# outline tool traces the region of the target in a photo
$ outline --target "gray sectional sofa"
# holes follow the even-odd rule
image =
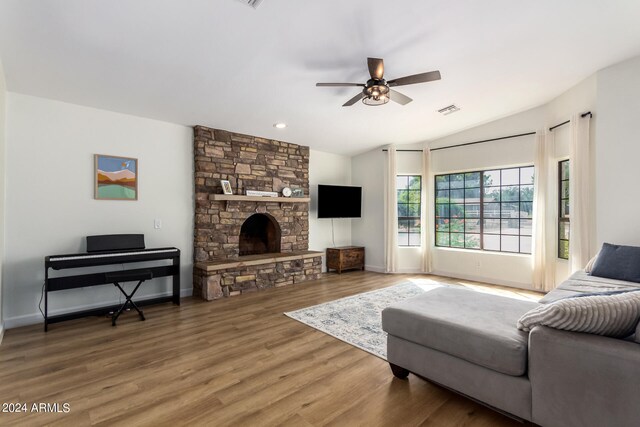
[[[507,298],[454,287],[440,287],[415,298],[397,303],[385,309],[382,314],[383,329],[388,333],[388,360],[395,376],[403,378],[412,373],[453,390],[509,415],[544,426],[640,426],[640,344],[632,339],[618,339],[583,333],[570,332],[539,326],[528,333],[517,329],[516,324],[520,317],[540,303]],[[640,288],[640,283],[598,278],[579,272],[541,299],[542,304],[576,294]]]

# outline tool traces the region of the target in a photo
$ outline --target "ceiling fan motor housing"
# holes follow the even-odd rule
[[[385,104],[390,100],[388,95],[390,89],[385,79],[369,79],[366,84],[363,90],[363,93],[365,96],[362,100],[363,103],[367,105],[381,105]]]

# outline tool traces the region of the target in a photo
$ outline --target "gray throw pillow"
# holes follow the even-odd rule
[[[640,247],[616,245],[604,243],[602,248],[598,255],[591,271],[592,276],[635,282],[640,282]]]
[[[596,295],[562,299],[548,304],[543,304],[524,314],[517,322],[518,330],[529,331],[536,326],[545,326],[568,331],[589,333],[619,338],[627,337],[634,333],[640,319],[640,290],[609,295]]]

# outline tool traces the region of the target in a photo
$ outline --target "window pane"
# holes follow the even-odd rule
[[[476,249],[480,249],[480,235],[478,234],[466,234],[465,237],[465,247],[467,248]]]
[[[436,245],[439,246],[444,246],[448,247],[450,243],[449,237],[449,233],[445,233],[439,232],[440,233],[436,233]]]
[[[409,190],[408,193],[408,203],[417,203],[417,204],[421,203],[421,194],[420,190]]]
[[[564,161],[562,162],[561,163],[561,180],[568,180],[570,177],[570,168],[569,161]]]
[[[480,205],[478,204],[466,204],[465,207],[465,217],[470,218],[479,218],[480,216]]]
[[[532,238],[530,237],[521,237],[520,240],[520,252],[530,254],[532,250]]]
[[[534,194],[534,186],[532,185],[522,185],[524,186],[520,186],[520,201],[528,201],[533,202]]]
[[[449,206],[448,204],[440,204],[436,205],[436,217],[441,217],[448,218],[450,213]]]
[[[436,181],[436,189],[449,189],[449,176],[447,175],[440,175],[442,176],[437,176],[435,177]]]
[[[464,205],[460,204],[451,204],[450,207],[450,213],[452,218],[456,218],[456,217],[460,218],[464,217]]]
[[[501,211],[501,217],[504,218],[518,218],[519,216],[519,203],[502,203],[501,206],[502,210]]]
[[[520,168],[520,184],[524,185],[529,184],[534,184],[534,171],[535,173],[534,167],[528,167],[524,168]]]
[[[449,190],[437,190],[436,195],[436,203],[448,203],[449,201]]]
[[[518,185],[519,183],[520,168],[515,168],[513,169],[503,169],[502,172],[502,180],[501,185],[505,186],[510,185]]]
[[[520,205],[520,216],[523,218],[532,218],[533,202],[521,202]]]
[[[449,230],[449,220],[447,219],[436,219],[436,231],[439,232],[448,232]]]
[[[570,181],[563,181],[562,184],[562,189],[561,198],[564,199],[569,199],[570,195],[570,184],[569,186]]]
[[[404,217],[408,216],[408,205],[404,204],[398,204],[398,217]]]
[[[501,251],[506,252],[519,252],[519,237],[517,236],[503,236],[505,235],[501,236]]]
[[[484,186],[497,186],[501,185],[500,174],[500,170],[495,170],[491,171],[488,171],[484,172],[483,176],[484,182]]]
[[[480,177],[481,173],[479,172],[475,172],[473,173],[466,173],[465,176],[465,187],[468,188],[480,187]]]
[[[464,220],[462,219],[452,219],[450,223],[450,231],[455,232],[464,232]]]
[[[420,233],[421,227],[421,220],[419,219],[411,219],[413,220],[408,220],[409,230],[410,233]]]
[[[408,176],[397,176],[396,179],[396,188],[399,189],[404,189],[408,188]]]
[[[465,232],[468,233],[480,233],[480,220],[478,219],[466,219],[465,222]]]
[[[410,176],[408,177],[409,187],[410,189],[419,191],[421,188],[421,176]]]
[[[450,176],[450,187],[451,189],[458,188],[464,188],[464,174],[453,174],[451,175]]]
[[[570,226],[569,222],[564,221],[560,221],[559,226],[559,239],[568,240],[569,240],[570,236]]]
[[[532,220],[528,220],[522,219],[520,221],[520,235],[523,236],[531,236],[532,234]]]
[[[409,236],[409,245],[412,246],[421,246],[421,234],[419,233],[410,233]]]
[[[397,190],[397,203],[408,203],[409,201],[409,194],[407,190]]]
[[[409,221],[407,220],[399,220],[398,223],[398,231],[401,232],[408,232],[409,230]]]
[[[495,234],[499,234],[500,232],[500,220],[494,219],[484,219],[483,222],[484,233]]]
[[[563,201],[561,205],[561,217],[566,218],[568,218],[570,213],[569,204],[569,200],[565,200],[567,201]]]
[[[500,236],[498,235],[489,235],[485,234],[484,236],[483,234],[483,246],[485,250],[499,251],[500,249]]]
[[[451,243],[451,247],[465,248],[464,247],[464,234],[462,233],[451,233],[450,236]]]
[[[502,190],[502,201],[505,202],[514,201],[518,201],[519,199],[519,187],[517,186],[508,186],[506,187],[502,187],[501,192]]]
[[[409,242],[408,236],[410,235],[407,233],[398,233],[398,245],[401,246],[407,246]]]
[[[483,192],[483,196],[484,202],[499,202],[500,200],[500,188],[498,187],[485,187]]]
[[[471,202],[475,202],[476,203],[480,202],[480,191],[479,187],[474,189],[466,189],[465,192],[465,202],[469,203]]]
[[[464,202],[464,198],[465,190],[463,189],[459,189],[455,190],[451,190],[450,195],[452,204],[453,203],[462,203]]]
[[[500,216],[500,203],[484,203],[484,217],[487,218],[499,218]]]
[[[568,259],[569,257],[569,242],[564,240],[560,240],[562,241],[559,241],[559,257],[564,259]]]
[[[408,206],[407,215],[405,216],[412,217],[420,217],[421,210],[419,204],[410,204],[406,206]]]
[[[519,220],[517,219],[502,219],[501,222],[501,234],[504,235],[518,235],[519,233]]]

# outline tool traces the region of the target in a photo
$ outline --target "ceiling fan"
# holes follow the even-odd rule
[[[373,106],[386,104],[391,100],[404,106],[413,100],[401,93],[390,88],[392,87],[401,86],[440,80],[441,76],[439,71],[434,71],[423,73],[386,81],[384,78],[384,66],[383,59],[377,58],[367,58],[369,72],[371,77],[366,84],[352,83],[317,83],[316,87],[363,87],[362,92],[352,98],[343,105],[344,107],[353,105],[361,99],[364,104]]]

